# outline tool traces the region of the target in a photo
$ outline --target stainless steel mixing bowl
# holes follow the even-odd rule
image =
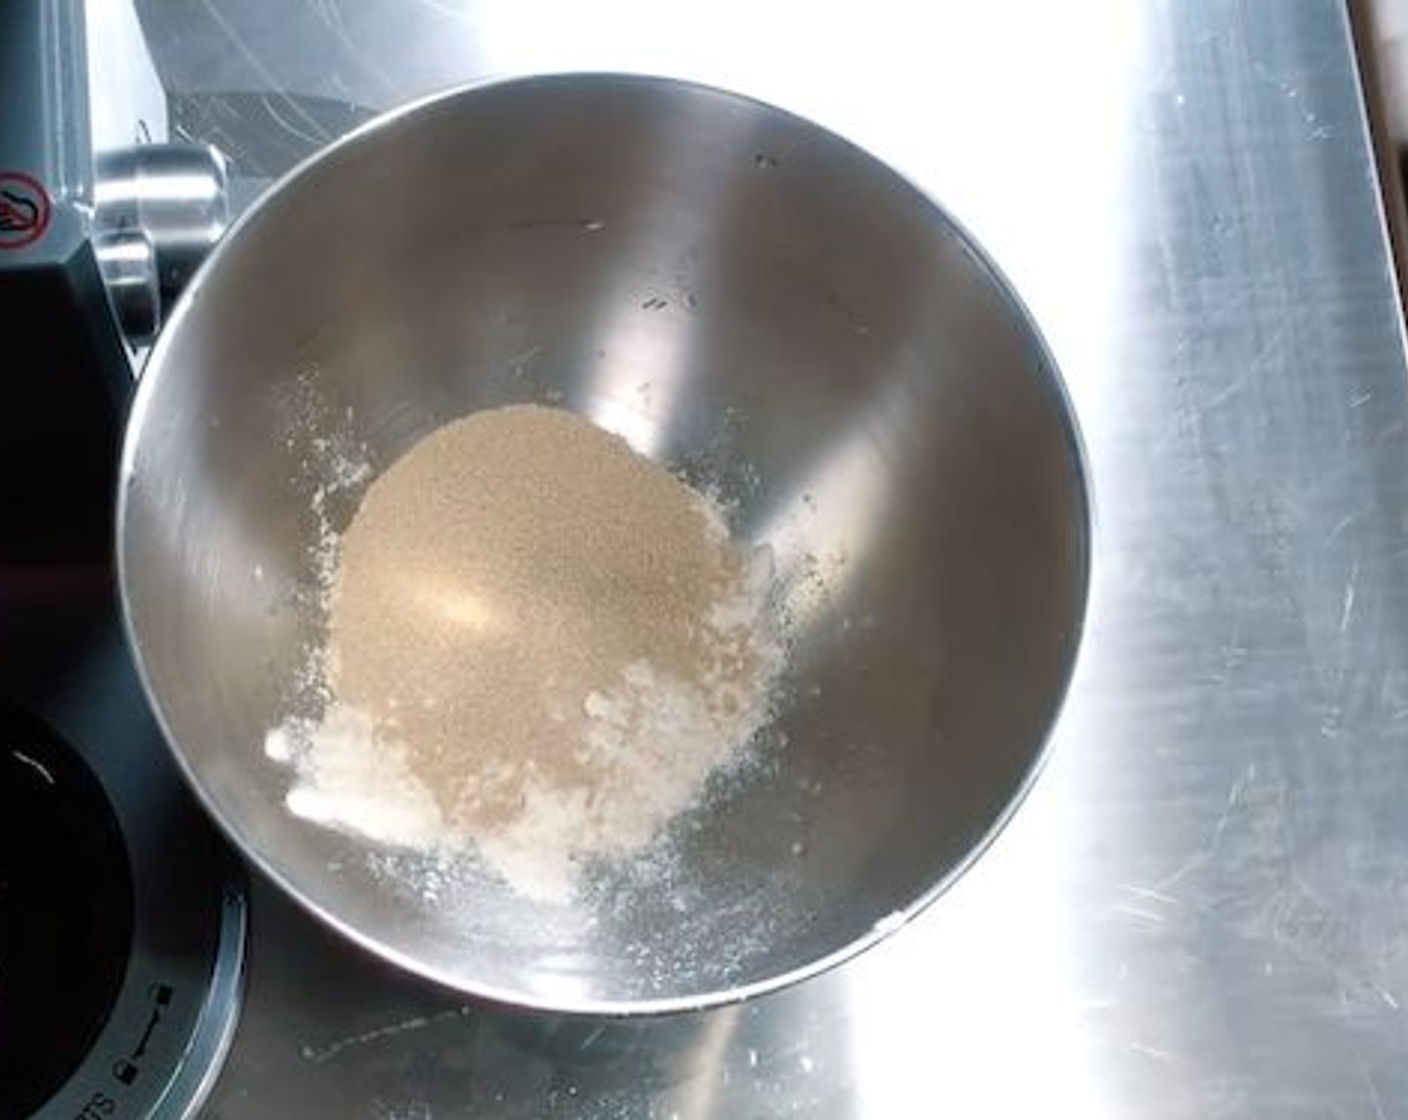
[[[880,938],[937,896],[1000,828],[1032,779],[1072,667],[1087,594],[1088,511],[1076,435],[1056,371],[1022,308],[987,259],[938,207],[871,156],[813,124],[742,97],[663,79],[574,75],[513,81],[449,93],[377,122],[320,155],[267,195],[208,260],[154,350],[137,394],[125,445],[118,546],[127,625],[152,701],[191,784],[234,841],[293,896],[355,941],[411,970],[473,994],[560,1010],[631,1012],[701,1006],[760,992],[815,973]],[[262,739],[296,701],[295,680],[323,622],[314,594],[319,513],[345,526],[366,483],[338,462],[365,454],[379,470],[436,426],[473,410],[529,399],[561,404],[592,419],[730,501],[737,534],[773,547],[795,639],[781,712],[757,766],[717,788],[677,830],[678,868],[666,882],[630,870],[569,906],[545,908],[471,872],[445,872],[436,899],[401,882],[409,861],[292,816],[283,803],[290,775],[262,753]]]

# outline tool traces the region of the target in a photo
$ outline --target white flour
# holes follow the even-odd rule
[[[549,902],[570,899],[585,860],[640,855],[669,821],[698,802],[709,776],[731,763],[770,717],[770,691],[783,657],[766,605],[773,578],[770,554],[734,546],[715,507],[616,438],[560,410],[520,406],[471,415],[428,436],[372,484],[347,531],[324,552],[329,639],[313,660],[327,702],[320,719],[288,719],[266,737],[265,752],[296,770],[288,806],[299,815],[394,847],[437,855],[474,853],[522,895]]]

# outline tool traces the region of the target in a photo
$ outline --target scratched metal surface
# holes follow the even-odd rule
[[[440,0],[309,3],[148,1],[142,10],[181,130],[226,147],[246,199],[294,161],[371,113],[443,85],[483,76],[569,68],[631,68],[698,78],[766,97],[844,131],[913,176],[970,225],[1024,293],[1065,371],[1087,439],[1098,519],[1095,598],[1085,653],[1047,773],[994,850],[919,922],[849,967],[778,996],[710,1014],[642,1024],[565,1022],[476,1006],[397,977],[342,946],[261,886],[256,894],[249,998],[231,1056],[206,1110],[209,1117],[774,1117],[778,1116],[1383,1117],[1408,1114],[1408,415],[1401,331],[1344,14],[1330,0],[1207,0],[1065,5],[872,3],[830,15],[736,1],[676,8],[617,0],[569,6]]]

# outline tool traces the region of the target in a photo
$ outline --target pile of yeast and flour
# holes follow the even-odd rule
[[[550,902],[570,899],[585,860],[639,854],[673,817],[697,804],[709,775],[733,762],[769,717],[770,691],[782,665],[781,645],[767,613],[772,570],[768,553],[733,543],[715,505],[614,436],[565,411],[526,404],[474,413],[426,436],[371,484],[335,549],[325,592],[328,635],[312,666],[321,683],[321,715],[290,719],[268,734],[266,752],[297,769],[288,805],[300,815],[397,847],[436,853],[474,852],[521,894]]]

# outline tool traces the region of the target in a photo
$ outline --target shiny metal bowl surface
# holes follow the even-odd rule
[[[1057,375],[1024,311],[988,260],[938,207],[871,156],[811,123],[739,96],[663,79],[575,75],[517,80],[453,92],[378,121],[320,155],[267,195],[208,260],[156,346],[140,385],[126,439],[117,546],[129,635],[171,746],[203,802],[241,848],[292,895],[358,943],[426,977],[489,998],[566,1011],[635,1012],[702,1006],[758,993],[815,973],[884,936],[938,895],[1000,828],[1033,777],[1074,661],[1087,593],[1088,511],[1076,431]],[[338,442],[362,448],[379,470],[432,429],[470,411],[518,401],[554,402],[592,419],[730,502],[735,533],[774,549],[794,641],[779,719],[744,777],[718,784],[675,838],[680,863],[667,882],[630,873],[562,908],[527,902],[487,876],[448,874],[435,900],[397,880],[406,861],[291,815],[284,803],[290,775],[262,754],[264,733],[286,716],[308,648],[321,634],[314,559],[320,507],[336,527],[346,524],[365,485],[333,486]]]

